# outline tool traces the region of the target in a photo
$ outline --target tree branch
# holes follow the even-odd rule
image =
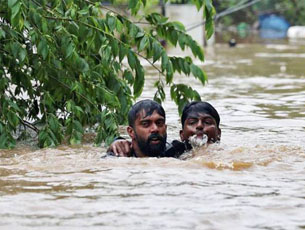
[[[20,122],[25,126],[33,130],[37,133],[39,132],[39,129],[32,124],[24,120],[20,119]]]

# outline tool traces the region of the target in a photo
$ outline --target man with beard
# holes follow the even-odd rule
[[[162,157],[166,149],[167,129],[165,122],[166,117],[165,112],[162,106],[156,102],[151,100],[142,100],[133,105],[131,109],[128,114],[128,119],[129,125],[127,128],[127,132],[131,139],[131,143],[127,141],[123,142],[119,142],[120,139],[117,140],[115,145],[111,145],[107,151],[110,155],[120,156],[141,157]],[[122,148],[126,149],[123,154],[119,153],[124,152],[119,149]],[[124,143],[121,146],[117,143]]]
[[[220,122],[220,118],[218,113],[216,109],[210,104],[207,102],[195,101],[186,105],[183,110],[181,120],[182,126],[182,130],[180,130],[180,135],[181,141],[175,140],[170,144],[162,154],[158,155],[160,157],[173,157],[178,158],[185,152],[191,150],[194,146],[198,146],[202,145],[206,143],[211,144],[220,141],[221,134],[221,130],[219,127]],[[129,141],[122,139],[113,142],[110,147],[114,154],[118,156],[126,156],[130,155],[131,150]]]

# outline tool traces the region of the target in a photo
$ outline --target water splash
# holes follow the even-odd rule
[[[191,136],[189,139],[189,141],[191,145],[194,149],[202,146],[206,145],[208,140],[208,136],[204,134],[202,137],[197,137],[196,133],[195,135]]]

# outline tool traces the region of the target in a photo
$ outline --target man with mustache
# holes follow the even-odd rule
[[[147,157],[162,157],[166,148],[167,131],[167,127],[165,123],[166,115],[165,117],[165,112],[162,106],[156,102],[151,100],[142,100],[133,105],[131,109],[128,114],[128,119],[129,125],[127,128],[127,132],[131,139],[131,143],[125,140],[122,143],[121,139],[117,139],[110,147],[107,151],[109,155],[112,151],[112,155],[119,156]]]
[[[207,138],[206,142],[209,144],[214,143],[220,140],[221,134],[221,130],[219,127],[220,122],[220,118],[218,113],[216,109],[210,104],[207,102],[195,101],[186,105],[183,110],[181,120],[182,126],[182,130],[180,130],[180,135],[181,141],[175,140],[161,153],[156,155],[159,157],[172,157],[179,158],[183,153],[192,149],[192,142],[199,143],[205,143],[203,138]],[[109,149],[117,156],[129,156],[131,151],[130,144],[127,140],[121,139],[123,140],[117,140],[112,143]]]

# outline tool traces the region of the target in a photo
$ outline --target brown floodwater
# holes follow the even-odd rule
[[[305,128],[305,45],[295,44],[243,44],[231,49],[225,45],[217,45],[206,50],[206,61],[203,67],[210,79],[205,87],[201,86],[197,80],[181,76],[175,81],[189,84],[200,92],[202,99],[211,102],[220,113],[221,119],[222,138],[221,143],[193,151],[187,160],[150,158],[146,159],[128,158],[112,158],[100,159],[106,149],[88,144],[73,147],[64,145],[54,149],[37,149],[28,144],[19,145],[15,150],[0,150],[0,229],[153,229],[305,229],[305,148],[304,144]],[[176,105],[167,97],[164,107],[167,113],[168,135],[169,141],[178,138],[180,123]],[[145,89],[142,98],[151,98],[153,94],[152,86],[159,75],[152,69],[148,68]]]

